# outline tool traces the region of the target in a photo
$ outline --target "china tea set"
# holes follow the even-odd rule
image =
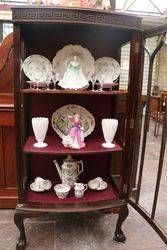
[[[66,198],[71,188],[74,187],[74,191],[75,197],[79,198],[83,197],[84,193],[85,192],[87,188],[87,184],[79,183],[75,182],[78,180],[79,175],[83,172],[84,168],[83,163],[82,161],[76,161],[70,156],[72,155],[68,155],[66,159],[64,161],[61,167],[59,165],[57,161],[55,160],[53,161],[56,167],[60,178],[62,182],[62,184],[59,184],[54,187],[54,189],[56,193],[59,198]]]
[[[64,161],[61,167],[59,165],[56,160],[53,161],[57,169],[60,178],[62,182],[61,184],[58,184],[54,186],[54,190],[58,198],[62,199],[67,197],[72,187],[73,189],[74,187],[74,194],[76,198],[81,198],[84,196],[84,192],[86,191],[88,187],[93,190],[103,190],[107,188],[107,183],[100,177],[98,177],[94,179],[89,181],[88,184],[81,183],[77,183],[78,178],[80,174],[84,171],[84,166],[82,161],[76,161],[70,156],[72,155],[68,155],[66,159]],[[41,177],[37,177],[34,182],[30,185],[31,190],[35,192],[41,192],[46,191],[50,189],[52,185],[51,181],[47,180],[45,180]]]

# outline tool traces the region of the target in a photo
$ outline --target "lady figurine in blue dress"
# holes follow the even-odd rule
[[[66,72],[65,72],[63,77],[58,84],[61,87],[65,89],[77,89],[86,88],[89,84],[84,75],[82,71],[81,65],[80,64],[76,56],[74,56],[73,60],[70,62],[67,68]]]

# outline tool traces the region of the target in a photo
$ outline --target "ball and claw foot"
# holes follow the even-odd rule
[[[26,238],[25,234],[24,221],[23,223],[24,217],[24,213],[17,210],[15,210],[14,219],[14,221],[19,231],[20,235],[16,244],[16,249],[19,250],[25,250],[26,246]]]
[[[25,250],[26,248],[26,241],[22,239],[18,239],[17,243],[16,244],[16,250]]]
[[[125,243],[126,239],[126,237],[123,232],[122,229],[119,233],[115,233],[114,238],[114,240],[118,242]]]
[[[126,240],[126,238],[121,228],[123,223],[127,217],[129,213],[129,211],[127,205],[123,206],[120,208],[119,215],[116,226],[116,229],[114,235],[114,239],[115,241],[124,243]]]

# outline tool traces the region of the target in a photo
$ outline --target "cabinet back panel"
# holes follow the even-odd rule
[[[101,119],[106,118],[113,117],[113,101],[112,97],[108,96],[96,96],[74,95],[51,95],[47,94],[43,95],[44,94],[33,95],[33,94],[29,96],[29,106],[27,114],[28,116],[28,131],[29,129],[28,135],[33,135],[33,133],[31,123],[31,119],[34,117],[48,117],[49,119],[49,124],[48,135],[57,135],[52,128],[51,123],[51,118],[54,111],[65,105],[72,104],[76,104],[81,106],[85,108],[92,113],[92,114],[95,118],[95,124],[96,122],[95,128],[93,132],[90,136],[98,136],[102,137]]]
[[[53,162],[55,158],[58,162],[60,167],[63,163],[63,160],[68,156],[53,156],[35,155],[31,155],[30,158],[30,179],[32,180],[38,176],[55,181],[56,183],[60,183],[60,178],[57,171],[56,167]],[[84,165],[84,170],[79,176],[79,182],[86,181],[86,182],[93,178],[100,176],[105,179],[109,177],[110,166],[109,165],[109,155],[104,154],[106,155],[94,155],[78,156],[74,156],[72,157],[76,160],[82,160]]]
[[[40,54],[47,57],[48,59],[52,61],[57,51],[64,47],[65,45],[72,44],[78,44],[90,50],[90,51],[96,60],[99,57],[105,56],[109,56],[113,57],[119,61],[119,53],[120,45],[130,40],[132,31],[121,30],[117,31],[113,28],[99,27],[93,26],[93,27],[81,25],[48,25],[37,25],[24,25],[24,34],[22,31],[22,35],[25,41],[26,46],[27,50],[26,52],[27,56],[33,54]]]

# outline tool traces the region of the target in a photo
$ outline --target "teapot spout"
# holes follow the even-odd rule
[[[57,161],[55,160],[53,160],[54,163],[57,169],[60,179],[62,180],[62,173],[59,165]]]

